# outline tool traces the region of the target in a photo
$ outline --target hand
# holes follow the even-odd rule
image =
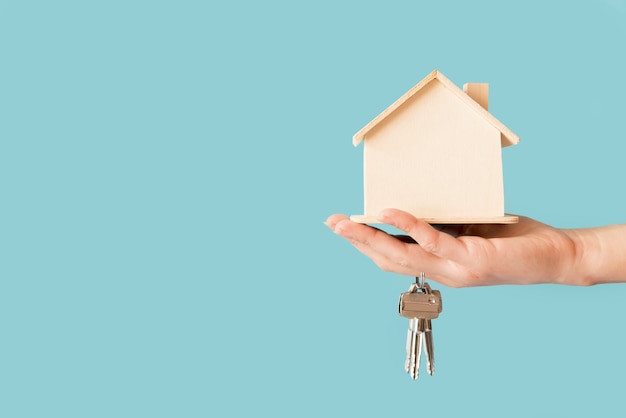
[[[443,226],[434,227],[423,221],[417,219],[408,213],[395,209],[386,209],[379,214],[379,220],[405,232],[419,244],[408,243],[373,227],[352,222],[344,215],[332,215],[326,220],[327,227],[346,239],[360,251],[374,261],[382,270],[410,276],[417,276],[423,271],[428,278],[451,287],[459,287],[506,284],[566,283],[573,284],[590,284],[583,281],[576,283],[577,277],[574,271],[577,261],[576,234],[561,230],[525,217],[520,217],[519,223],[502,225],[486,224]]]

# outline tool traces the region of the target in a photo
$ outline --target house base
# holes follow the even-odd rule
[[[455,218],[441,218],[437,217],[425,218],[419,218],[422,220],[431,224],[513,224],[519,222],[519,217],[512,215],[506,215],[501,217],[483,218],[465,218],[461,217]],[[351,215],[350,220],[357,223],[370,224],[378,224],[382,223],[376,217],[360,215]]]

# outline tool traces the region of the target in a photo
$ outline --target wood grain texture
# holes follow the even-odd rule
[[[393,113],[418,92],[434,80],[438,80],[471,109],[501,132],[501,145],[504,147],[517,144],[519,141],[519,137],[487,111],[472,99],[457,86],[448,79],[438,70],[434,70],[417,84],[393,103],[353,136],[353,145],[357,146],[363,141],[368,133],[380,123]]]
[[[364,216],[371,216],[388,207],[402,209],[420,218],[491,218],[504,216],[504,199],[501,158],[500,132],[470,109],[439,81],[433,81],[405,102],[403,106],[370,131],[364,145]]]
[[[467,83],[463,85],[463,91],[482,107],[488,111],[489,87],[489,83]]]
[[[368,223],[377,221],[375,215],[385,208],[398,208],[433,223],[516,223],[517,217],[505,216],[501,148],[518,143],[519,138],[488,112],[488,85],[484,83],[465,84],[463,92],[436,69],[354,135],[353,142],[355,146],[364,141],[364,213],[352,219]]]

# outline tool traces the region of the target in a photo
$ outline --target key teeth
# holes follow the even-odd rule
[[[407,371],[414,381],[415,380],[416,380],[418,376],[418,369],[414,364],[414,362],[412,358],[411,361],[408,366],[408,370]]]

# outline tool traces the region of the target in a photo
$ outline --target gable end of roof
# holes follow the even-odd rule
[[[478,116],[483,118],[501,132],[501,146],[504,147],[517,144],[520,138],[509,129],[458,87],[448,79],[438,70],[434,70],[418,83],[377,116],[353,136],[353,145],[358,146],[366,137],[367,133],[383,121],[423,88],[434,80],[441,82],[445,87],[462,101],[470,108],[476,112]]]

